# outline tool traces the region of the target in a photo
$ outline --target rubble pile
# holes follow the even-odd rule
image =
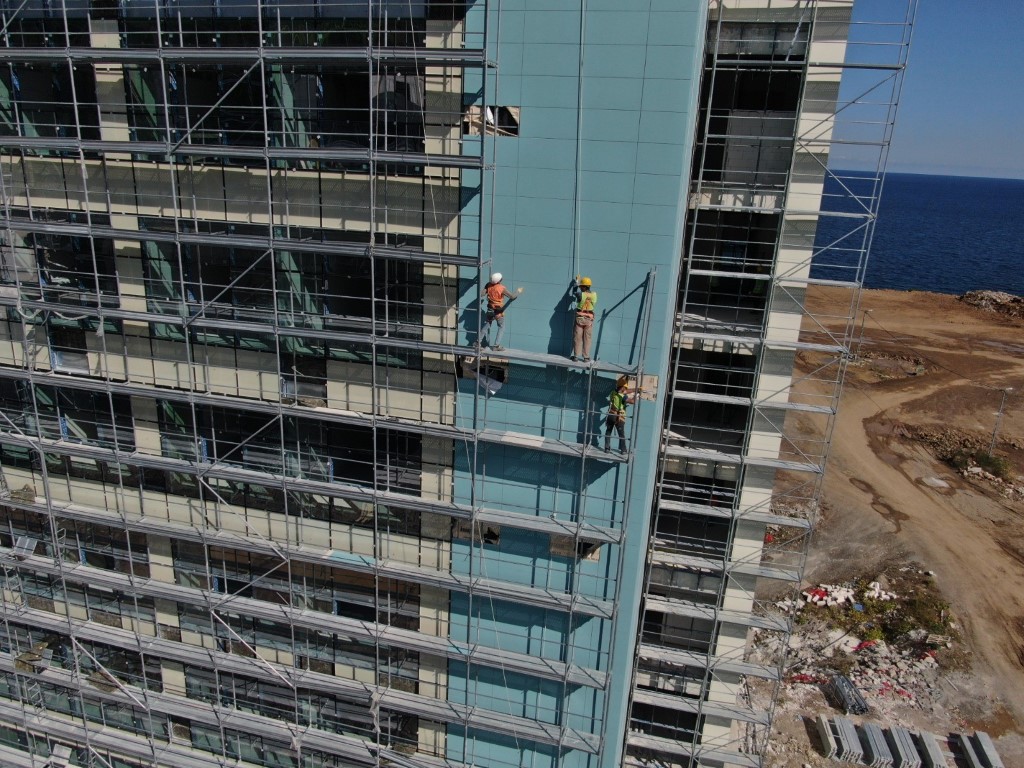
[[[857,662],[850,674],[851,681],[864,693],[873,693],[879,696],[899,696],[909,700],[917,699],[918,694],[926,692],[937,683],[938,664],[932,650],[918,651],[909,648],[901,650],[882,641],[867,641],[858,644],[854,649]]]
[[[883,590],[879,582],[873,581],[868,584],[868,588],[864,591],[863,598],[884,601],[890,601],[896,599],[896,594]]]
[[[976,465],[966,467],[960,474],[967,479],[980,479],[990,483],[995,486],[1003,497],[1009,499],[1024,499],[1024,483],[1019,482],[1015,483],[1005,480],[987,471],[983,468]]]
[[[1019,499],[1024,498],[1024,478],[1012,476],[1012,472],[1005,473],[1002,477],[989,471],[979,464],[980,457],[987,455],[989,441],[987,437],[969,433],[959,429],[930,427],[910,427],[906,425],[899,426],[905,436],[918,440],[927,445],[938,458],[956,468],[961,476],[968,480],[989,482],[1004,498]],[[1014,440],[1010,440],[1006,443],[1015,450],[1024,449],[1024,445],[1020,445]]]
[[[853,588],[837,585],[823,584],[804,591],[802,595],[806,604],[810,604],[826,606],[834,606],[854,602],[855,594]]]
[[[959,429],[927,426],[912,426],[904,424],[899,426],[903,434],[918,440],[929,446],[938,457],[945,461],[960,453],[971,453],[984,450],[986,446],[985,440],[978,436]]]
[[[825,583],[806,587],[797,598],[777,601],[774,606],[795,618],[794,633],[786,641],[768,632],[754,634],[752,661],[766,663],[780,654],[786,654],[786,685],[796,707],[837,672],[849,678],[872,707],[891,712],[905,706],[917,711],[934,709],[942,694],[939,688],[941,651],[952,647],[956,626],[934,588],[934,573],[915,563],[878,575],[875,580],[862,579],[842,584]]]
[[[981,309],[998,313],[1011,318],[1024,318],[1024,298],[1006,292],[981,290],[970,291],[959,297],[959,301]]]
[[[777,601],[775,606],[788,613],[794,613],[800,611],[805,605],[813,605],[827,607],[840,606],[846,604],[852,605],[855,609],[862,605],[858,602],[855,588],[845,585],[822,584],[804,590],[801,594],[801,599],[794,600],[788,599]],[[860,596],[862,600],[869,600],[890,601],[897,598],[896,594],[882,589],[880,582],[874,581],[869,583]]]
[[[939,667],[934,651],[922,644],[923,636],[909,647],[900,647],[881,640],[862,640],[851,634],[842,634],[838,640],[829,641],[830,633],[826,632],[818,638],[805,638],[791,646],[788,668],[787,684],[820,684],[826,681],[839,660],[843,660],[848,667],[846,674],[868,700],[877,704],[879,699],[896,698],[927,708],[938,681]]]

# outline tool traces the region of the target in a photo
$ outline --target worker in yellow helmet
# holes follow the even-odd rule
[[[570,358],[574,361],[581,359],[585,363],[590,361],[591,342],[597,299],[597,293],[593,289],[593,284],[591,278],[577,276],[570,288],[570,294],[573,299],[573,309],[575,313],[575,319],[573,331],[573,351]]]

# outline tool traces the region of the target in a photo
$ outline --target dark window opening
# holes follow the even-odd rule
[[[30,233],[25,240],[35,253],[43,297],[48,302],[80,306],[118,306],[118,287],[112,240],[107,239],[34,233]]]
[[[735,353],[693,349],[680,349],[677,354],[677,374],[675,386],[677,391],[740,397],[751,397],[754,381],[754,371],[757,361],[755,355],[748,353]]]
[[[8,135],[33,135],[48,138],[77,138],[88,141],[99,140],[99,113],[97,103],[95,72],[91,63],[78,61],[70,71],[67,64],[12,64],[0,70],[0,89],[6,92],[5,102],[13,103],[13,111],[7,106],[4,131]],[[38,149],[35,154],[47,154],[49,150]],[[60,150],[60,153],[71,153],[73,150]]]
[[[520,128],[521,108],[517,106],[486,106],[472,105],[466,108],[463,118],[463,133],[470,136],[483,134],[499,136],[514,137],[519,136]]]
[[[698,209],[690,220],[688,236],[692,236],[692,246],[687,265],[692,269],[768,274],[774,261],[775,246],[779,236],[780,217],[776,215],[764,215],[726,211]]]
[[[501,526],[487,523],[477,523],[475,532],[471,521],[463,519],[453,519],[452,524],[452,539],[469,540],[484,544],[497,546],[501,539]]]

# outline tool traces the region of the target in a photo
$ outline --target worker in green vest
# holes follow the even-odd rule
[[[573,299],[575,316],[573,332],[573,351],[570,357],[574,361],[581,359],[585,363],[590,361],[591,342],[597,298],[597,293],[593,289],[593,284],[591,278],[578,276],[570,288],[570,293]]]
[[[604,451],[610,451],[611,435],[613,428],[617,432],[619,443],[619,452],[625,454],[627,450],[627,444],[625,435],[626,407],[635,402],[635,391],[628,389],[628,380],[626,376],[622,376],[617,380],[615,389],[609,394],[609,406],[605,424]]]

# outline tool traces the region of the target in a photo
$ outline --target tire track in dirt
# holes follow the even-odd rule
[[[889,503],[881,498],[873,486],[866,482],[857,478],[850,478],[850,484],[872,497],[871,507],[894,526],[894,533],[900,533],[902,530],[902,524],[911,518],[907,514],[897,510]]]

